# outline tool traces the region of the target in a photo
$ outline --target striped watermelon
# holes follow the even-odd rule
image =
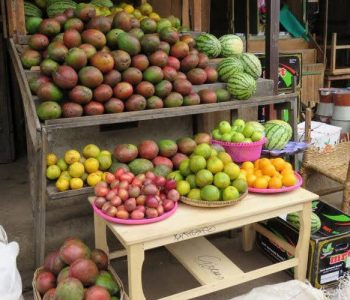
[[[106,7],[110,8],[113,7],[114,4],[113,3],[111,0],[93,0],[89,3],[98,7]]]
[[[287,143],[288,143],[292,136],[293,132],[292,127],[287,123],[281,120],[271,120],[267,122],[266,122],[264,126],[265,126],[265,135],[268,140],[264,147],[270,150],[275,149],[283,149]]]
[[[240,57],[244,68],[244,72],[248,73],[250,75],[255,79],[261,77],[262,71],[261,63],[258,57],[251,53],[243,53]]]
[[[42,11],[37,6],[32,3],[25,1],[24,2],[24,12],[26,17],[42,17]]]
[[[77,3],[71,0],[63,0],[61,1],[57,1],[47,6],[47,14],[50,18],[53,17],[59,13],[63,13],[66,9],[71,8],[75,9],[77,5]]]
[[[256,93],[256,82],[253,77],[245,73],[239,72],[234,74],[228,79],[227,89],[230,93],[232,95],[237,99],[240,100],[245,100],[249,98]]]
[[[209,57],[214,58],[219,56],[221,52],[221,45],[219,41],[214,35],[207,33],[201,33],[200,35],[196,37],[196,46],[199,51],[205,53]]]
[[[316,214],[312,212],[311,217],[311,233],[314,233],[321,229],[321,222],[320,218]],[[296,213],[289,213],[287,216],[287,222],[291,224],[294,227],[299,230],[300,229],[300,225],[299,214],[295,212]]]
[[[236,57],[230,57],[221,60],[217,67],[217,71],[222,81],[227,82],[232,75],[236,73],[242,73],[243,71],[243,65],[240,59]]]
[[[227,34],[219,38],[219,39],[221,46],[221,56],[226,57],[228,57],[234,55],[238,55],[242,54],[243,50],[243,42],[239,36],[231,34]]]

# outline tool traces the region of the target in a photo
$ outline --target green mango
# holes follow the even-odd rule
[[[111,275],[108,276],[106,273],[108,272],[104,272],[104,273],[99,275],[96,280],[95,285],[97,285],[106,288],[111,295],[114,295],[120,291],[120,289],[117,283],[112,279]]]

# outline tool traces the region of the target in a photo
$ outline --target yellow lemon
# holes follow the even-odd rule
[[[69,150],[65,153],[64,158],[66,163],[69,164],[73,164],[75,162],[79,162],[81,158],[80,153],[76,150]]]
[[[47,166],[55,165],[56,164],[58,159],[56,155],[52,153],[48,153],[50,154],[47,154],[46,159]]]
[[[160,19],[160,17],[157,13],[153,12],[149,14],[149,18],[154,19],[152,20],[159,21]]]
[[[69,180],[68,180],[64,178],[59,178],[56,182],[56,184],[55,184],[58,191],[60,191],[60,192],[68,190],[70,186],[70,184]]]
[[[231,157],[228,153],[224,152],[219,152],[217,156],[218,156],[218,157],[224,164],[225,165],[232,162],[232,158]]]
[[[101,181],[101,176],[99,174],[95,173],[90,173],[92,174],[89,174],[87,178],[87,182],[89,186],[93,187],[98,183]]]
[[[127,5],[123,8],[126,13],[132,14],[134,11],[134,7],[131,5],[129,4]]]
[[[63,171],[60,176],[59,178],[61,179],[65,179],[69,181],[72,177],[70,175],[68,171]]]
[[[83,156],[86,158],[91,158],[89,157],[97,158],[100,153],[100,148],[94,144],[87,144],[83,149]]]
[[[84,165],[86,172],[90,174],[90,173],[94,173],[94,172],[98,171],[99,167],[99,161],[95,158],[88,158],[84,163]]]
[[[59,178],[59,177],[61,173],[61,172],[60,168],[56,165],[52,165],[48,166],[48,167],[46,171],[46,177],[51,180],[55,180],[55,179]]]
[[[79,162],[75,162],[69,166],[69,175],[73,177],[74,178],[78,178],[82,176],[85,170],[83,164]]]
[[[80,178],[72,178],[70,181],[70,188],[74,190],[74,189],[78,189],[82,188],[84,184],[82,179]]]

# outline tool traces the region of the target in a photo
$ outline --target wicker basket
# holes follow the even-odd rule
[[[212,140],[212,144],[217,144],[222,146],[225,150],[231,157],[233,161],[237,163],[241,163],[247,161],[254,161],[260,158],[263,146],[266,142],[266,138],[265,137],[260,140],[260,141],[248,143],[239,143],[225,142],[216,140]]]
[[[221,207],[232,206],[237,204],[243,199],[247,196],[248,192],[247,190],[245,193],[241,195],[238,199],[234,200],[226,201],[212,201],[196,200],[185,197],[181,197],[181,201],[186,204],[197,207],[210,208],[216,208]]]
[[[108,270],[111,274],[114,280],[116,281],[120,288],[120,300],[127,300],[123,284],[119,277],[111,266],[110,267],[109,265]],[[38,275],[43,269],[43,267],[39,267],[41,268],[36,269],[34,275],[32,283],[34,300],[42,300],[42,298],[36,287],[36,279]]]

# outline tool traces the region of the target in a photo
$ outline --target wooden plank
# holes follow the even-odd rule
[[[279,20],[280,4],[280,0],[267,0],[267,9],[268,13],[266,31],[265,30],[266,42],[266,47],[265,51],[266,55],[266,78],[272,79],[274,82],[274,93],[277,94],[278,92],[278,79],[279,57],[278,45],[279,31]]]
[[[193,106],[170,108],[166,108],[155,110],[149,110],[130,112],[125,112],[117,114],[108,114],[96,116],[88,116],[72,118],[49,120],[46,121],[43,127],[50,131],[50,130],[74,128],[88,126],[92,126],[106,124],[113,124],[163,118],[167,118],[179,116],[200,114],[210,112],[224,111],[236,109],[244,107],[255,107],[261,105],[266,105],[287,102],[291,102],[296,100],[296,94],[287,94],[283,95],[271,96],[253,98],[244,101],[236,100],[212,104],[204,104]]]
[[[25,35],[26,33],[25,19],[24,6],[24,1],[22,0],[16,0],[16,24],[16,35]]]
[[[216,282],[179,293],[166,297],[159,299],[160,300],[179,300],[177,299],[185,300],[190,299],[218,291],[227,288],[243,283],[257,279],[272,274],[294,267],[298,264],[298,260],[296,258],[292,258],[292,259],[261,268],[242,274],[237,274],[231,279],[222,281],[219,284]]]
[[[186,27],[190,28],[190,15],[189,0],[182,0],[182,25]]]
[[[47,191],[48,198],[51,200],[55,200],[59,199],[68,198],[79,196],[89,196],[93,195],[93,188],[91,187],[85,187],[80,189],[74,190],[69,190],[61,192],[58,192],[54,184],[52,183],[53,184],[49,184],[46,189]]]
[[[202,25],[202,0],[193,0],[193,29],[196,31],[201,31],[203,30]]]
[[[306,105],[311,101],[317,103],[319,102],[319,89],[323,87],[324,81],[324,67],[323,62],[319,64],[309,64],[303,65],[302,72],[302,78],[301,97],[301,101]]]
[[[201,285],[209,284],[215,282],[219,282],[223,280],[227,280],[238,274],[243,274],[243,271],[239,268],[227,257],[218,249],[204,237],[201,237],[193,239],[168,245],[166,247],[177,259],[195,278]]]
[[[300,38],[283,38],[279,39],[278,40],[278,48],[280,52],[289,51],[295,51],[296,49],[300,50],[301,49],[308,49],[309,45],[304,39]],[[258,53],[264,53],[265,51],[265,39],[255,38],[251,38],[250,37],[247,51],[249,52]]]

